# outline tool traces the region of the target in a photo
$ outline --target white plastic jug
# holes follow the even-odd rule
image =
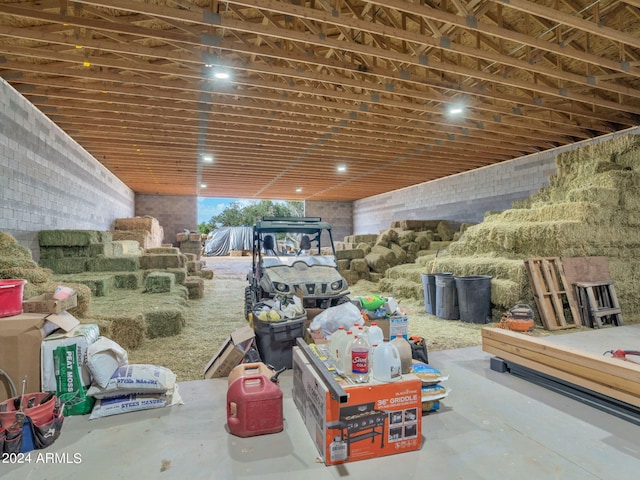
[[[343,345],[346,341],[346,333],[345,328],[341,326],[331,335],[330,344],[330,354],[335,363],[336,362],[340,361],[340,357],[343,349]]]
[[[384,335],[382,330],[374,321],[370,326],[368,330],[369,337],[369,341],[374,349],[377,346],[382,344],[384,340]]]
[[[388,341],[384,341],[375,348],[373,355],[373,378],[382,382],[395,382],[401,378],[401,360],[399,351],[393,344]]]

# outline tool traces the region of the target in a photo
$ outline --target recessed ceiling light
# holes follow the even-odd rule
[[[346,165],[338,165],[337,167],[337,171],[343,173],[341,172],[346,172],[347,168]]]
[[[219,71],[214,73],[214,77],[217,79],[225,80],[230,78],[230,74],[227,72],[223,71]]]
[[[300,193],[302,192],[302,188],[300,187],[296,188],[296,193]]]
[[[205,155],[203,155],[202,158],[203,162],[210,163],[212,163],[214,158],[213,159],[213,155],[207,154]]]
[[[201,184],[200,187],[202,188],[206,188],[207,186],[207,184]]]

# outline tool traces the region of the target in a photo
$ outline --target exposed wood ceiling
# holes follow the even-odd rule
[[[631,127],[640,125],[640,0],[286,0],[0,0],[0,75],[137,193],[214,196],[243,198],[346,201],[362,198]],[[228,80],[215,79],[214,74],[225,69],[231,74]],[[449,113],[449,108],[460,105],[465,109],[458,117]]]

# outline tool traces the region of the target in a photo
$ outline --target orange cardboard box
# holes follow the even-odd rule
[[[348,396],[347,402],[341,404],[333,398],[322,378],[309,363],[297,346],[293,350],[293,395],[294,401],[315,444],[326,465],[333,465],[411,451],[420,449],[422,443],[421,392],[421,380],[414,375],[404,375],[402,380],[391,383],[384,383],[373,381],[364,385],[349,385],[343,387]]]

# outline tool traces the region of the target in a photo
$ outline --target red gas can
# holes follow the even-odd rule
[[[261,374],[238,377],[229,387],[227,393],[227,423],[230,433],[240,437],[246,437],[279,432],[283,430],[283,395],[280,387],[266,376]]]

